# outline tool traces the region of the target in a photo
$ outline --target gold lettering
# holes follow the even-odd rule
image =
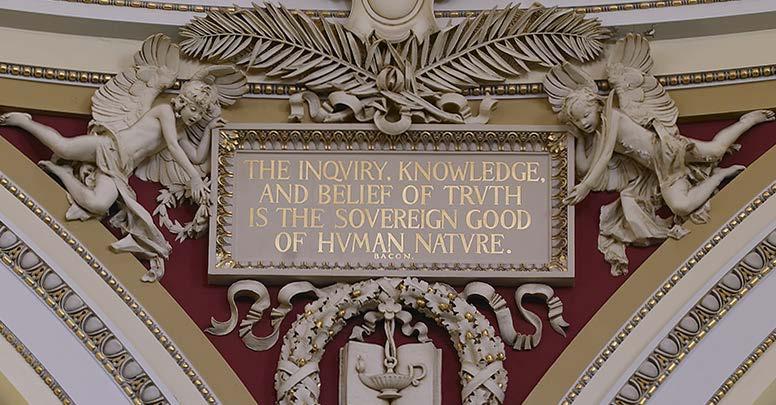
[[[276,160],[272,159],[268,161],[265,160],[248,159],[241,162],[248,165],[248,177],[252,180],[257,179],[262,180],[266,179],[277,180],[290,180],[289,173],[290,161],[286,160]]]
[[[266,215],[267,213],[267,208],[263,207],[258,207],[260,208],[250,209],[249,227],[264,227],[268,224],[268,220]]]

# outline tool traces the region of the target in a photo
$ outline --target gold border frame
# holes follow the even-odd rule
[[[552,173],[551,181],[550,261],[544,265],[529,267],[522,263],[506,263],[495,265],[458,265],[454,264],[410,265],[400,276],[418,277],[416,272],[454,270],[463,278],[494,277],[511,279],[496,272],[528,273],[524,277],[542,278],[548,273],[564,278],[573,276],[573,271],[569,272],[569,239],[573,240],[568,215],[571,209],[563,203],[569,188],[569,138],[566,133],[555,130],[509,130],[503,127],[431,125],[419,126],[399,136],[391,136],[366,126],[343,125],[332,128],[322,125],[279,125],[266,128],[221,129],[217,152],[213,162],[215,206],[211,223],[214,228],[215,259],[214,267],[218,270],[244,269],[259,270],[263,274],[249,273],[244,277],[267,277],[263,272],[269,270],[301,270],[300,274],[277,273],[277,276],[297,277],[306,275],[309,270],[330,271],[326,276],[331,278],[350,277],[349,271],[397,271],[401,268],[391,263],[381,268],[373,264],[287,263],[245,263],[234,260],[230,249],[232,206],[231,200],[234,195],[232,161],[238,150],[270,150],[421,151],[430,153],[447,151],[488,152],[539,152],[549,154]],[[208,271],[211,278],[224,276]],[[379,277],[385,275],[379,274],[364,277]]]

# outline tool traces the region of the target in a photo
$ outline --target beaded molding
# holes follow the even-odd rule
[[[26,242],[17,235],[4,223],[0,222],[0,259],[7,269],[17,276],[64,324],[93,356],[117,385],[120,390],[134,405],[160,405],[169,403],[147,373],[119,339],[84,301],[72,287],[59,276],[55,270],[38,255],[34,251]]]
[[[57,0],[59,1],[89,5],[114,6],[166,11],[205,13],[211,11],[235,11],[240,7],[234,6],[221,6],[188,4],[169,2],[126,0]],[[640,1],[616,4],[606,4],[577,7],[558,7],[562,9],[572,9],[580,13],[598,13],[645,10],[673,7],[677,7],[729,2],[736,0],[662,0],[660,1]],[[437,18],[462,18],[475,16],[485,10],[475,10],[439,10],[434,12]],[[350,10],[337,10],[307,9],[302,11],[309,16],[314,17],[321,16],[339,18],[347,18]]]
[[[584,388],[625,339],[636,327],[641,321],[676,284],[707,254],[715,247],[742,222],[776,193],[776,182],[774,182],[745,206],[740,212],[735,215],[699,249],[664,282],[658,289],[635,313],[631,318],[598,354],[585,370],[561,401],[561,405],[568,405],[572,404]]]
[[[11,331],[9,327],[0,320],[0,336],[4,338],[7,342],[13,346],[16,351],[41,379],[44,383],[52,392],[57,399],[64,405],[70,405],[75,403],[56,380],[36,357],[16,335]]]
[[[610,405],[645,404],[682,361],[724,317],[744,297],[762,280],[769,274],[776,264],[776,230],[772,230],[763,240],[726,273],[687,313],[672,329],[654,349],[623,385]]]
[[[145,310],[131,293],[109,272],[105,266],[101,263],[57,221],[36,202],[0,171],[0,185],[11,193],[39,218],[76,252],[109,286],[143,323],[163,346],[198,390],[207,403],[212,404],[219,403],[212,391],[188,360],[158,324]]]
[[[756,79],[767,80],[776,80],[776,64],[756,66],[656,76],[661,85],[668,88],[677,88],[702,85],[719,85]],[[114,73],[75,70],[4,62],[0,62],[0,77],[57,82],[81,86],[98,87],[114,77]],[[488,94],[496,96],[546,96],[542,83],[506,83],[482,86],[468,90],[464,95],[476,97]],[[287,96],[306,90],[303,86],[292,84],[255,82],[248,84],[249,90],[245,97],[254,98]],[[600,79],[597,83],[601,91],[608,91],[610,87],[608,82]],[[171,90],[179,90],[181,85],[186,80],[177,80]]]
[[[731,391],[733,387],[751,368],[776,341],[776,330],[773,330],[755,349],[736,369],[725,381],[715,393],[707,402],[707,405],[716,405]]]

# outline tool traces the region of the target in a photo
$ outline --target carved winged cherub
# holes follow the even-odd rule
[[[670,237],[679,239],[688,232],[681,224],[688,218],[697,223],[707,222],[710,208],[708,201],[722,181],[741,172],[745,166],[717,167],[726,152],[737,147],[736,140],[756,124],[774,120],[774,112],[765,110],[751,112],[742,116],[738,122],[722,130],[710,141],[702,141],[681,136],[677,127],[678,109],[657,79],[649,73],[653,65],[648,41],[639,35],[629,34],[614,46],[607,65],[608,78],[613,90],[607,97],[599,95],[597,85],[584,71],[567,63],[552,69],[543,81],[554,111],[558,113],[561,120],[569,124],[577,140],[576,169],[582,179],[565,201],[570,204],[576,204],[585,198],[590,191],[618,191],[620,199],[601,208],[598,247],[612,267],[612,275],[627,273],[626,245],[646,246]],[[675,216],[663,219],[656,212],[665,203]]]
[[[202,69],[180,88],[180,93],[169,103],[154,103],[161,92],[173,86],[178,74],[180,62],[179,47],[165,35],[157,34],[145,40],[140,51],[135,54],[133,67],[117,75],[96,91],[92,99],[93,118],[87,134],[70,138],[64,137],[54,129],[33,121],[28,114],[12,112],[0,115],[0,125],[19,127],[29,132],[53,151],[52,160],[38,162],[43,168],[60,179],[67,190],[72,204],[66,215],[67,220],[84,220],[106,216],[113,205],[118,202],[120,209],[110,222],[127,235],[111,246],[115,251],[134,253],[150,260],[150,271],[141,278],[149,283],[158,279],[164,274],[164,259],[170,255],[171,247],[153,221],[151,214],[136,201],[136,196],[128,181],[133,174],[143,179],[162,183],[165,187],[184,186],[187,195],[201,205],[206,205],[209,193],[204,178],[209,172],[210,129],[223,125],[220,107],[231,105],[247,91],[245,74],[231,66],[211,66]],[[207,211],[200,209],[198,216]]]

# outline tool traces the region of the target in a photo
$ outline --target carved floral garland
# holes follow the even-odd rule
[[[321,298],[307,305],[284,337],[278,366],[275,377],[278,404],[318,404],[320,380],[318,364],[323,355],[324,348],[352,317],[376,309],[382,303],[396,302],[404,307],[409,307],[434,320],[448,331],[461,363],[462,404],[503,404],[507,380],[507,373],[503,366],[504,354],[504,343],[498,336],[488,320],[473,306],[448,285],[437,283],[432,284],[415,278],[395,279],[368,280],[349,285],[337,284],[318,292],[325,293]]]

